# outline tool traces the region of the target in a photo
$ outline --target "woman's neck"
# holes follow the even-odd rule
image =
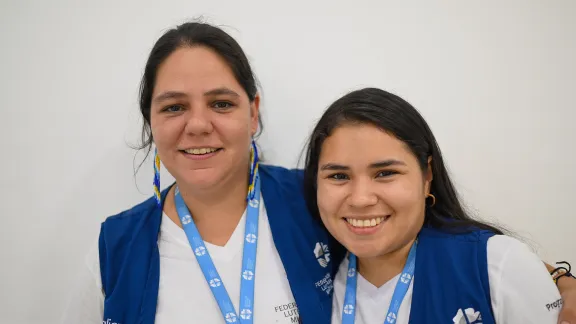
[[[246,207],[246,201],[248,178],[248,174],[230,179],[220,186],[209,191],[200,192],[184,185],[178,184],[180,193],[190,212],[197,228],[204,241],[220,246],[224,246],[228,241],[238,224],[243,214]],[[174,199],[174,189],[176,188],[172,187],[166,199],[164,211],[172,221],[182,228],[175,206]]]
[[[406,244],[392,252],[383,255],[370,258],[358,258],[358,270],[361,275],[374,286],[379,287],[381,286],[396,276],[401,273],[405,265],[411,248],[415,240],[414,238]]]

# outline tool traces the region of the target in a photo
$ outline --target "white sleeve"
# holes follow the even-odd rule
[[[512,324],[516,323],[531,324],[557,324],[559,313],[562,307],[562,302],[560,294],[545,266],[538,256],[531,251],[526,245],[511,237],[502,235],[498,235],[489,239],[487,247],[488,261],[488,270],[490,285],[491,301],[496,323],[501,324]]]
[[[79,275],[74,283],[67,306],[62,317],[61,323],[66,324],[76,324],[80,323],[87,324],[102,324],[104,298],[101,281],[99,259],[98,244],[95,244],[85,258],[85,262]]]

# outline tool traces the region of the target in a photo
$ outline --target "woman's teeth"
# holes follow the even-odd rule
[[[205,154],[212,153],[218,150],[219,149],[213,148],[193,148],[195,149],[190,149],[184,150],[186,153],[196,155],[201,155]]]
[[[362,228],[367,227],[373,227],[378,225],[386,219],[389,217],[376,217],[378,218],[366,219],[360,220],[362,219],[345,218],[348,223],[354,227]]]

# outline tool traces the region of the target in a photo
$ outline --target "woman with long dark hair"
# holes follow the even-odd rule
[[[348,251],[335,278],[332,323],[460,323],[535,323],[557,324],[560,295],[544,264],[520,241],[505,235],[496,227],[472,218],[463,208],[446,168],[440,149],[430,128],[416,109],[400,97],[379,89],[367,88],[349,93],[332,104],[323,115],[314,129],[309,142],[305,170],[305,191],[311,212],[321,220],[334,239]]]

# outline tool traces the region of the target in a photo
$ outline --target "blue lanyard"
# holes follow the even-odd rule
[[[393,295],[387,314],[385,322],[391,324],[396,322],[398,317],[398,312],[402,302],[408,290],[414,274],[417,244],[416,240],[410,250],[407,261],[395,288]],[[349,263],[347,275],[345,298],[342,314],[342,324],[352,324],[355,322],[356,302],[357,270],[357,259],[355,255],[351,253],[349,255]]]
[[[259,175],[256,168],[255,174],[253,195],[249,194],[247,206],[245,236],[243,251],[240,296],[240,308],[239,323],[253,324],[254,294],[255,272],[258,228],[260,197],[260,186]],[[218,304],[224,318],[227,323],[238,323],[238,315],[234,308],[229,295],[215,266],[196,227],[188,209],[183,200],[177,186],[175,192],[175,203],[179,218],[196,258]]]

